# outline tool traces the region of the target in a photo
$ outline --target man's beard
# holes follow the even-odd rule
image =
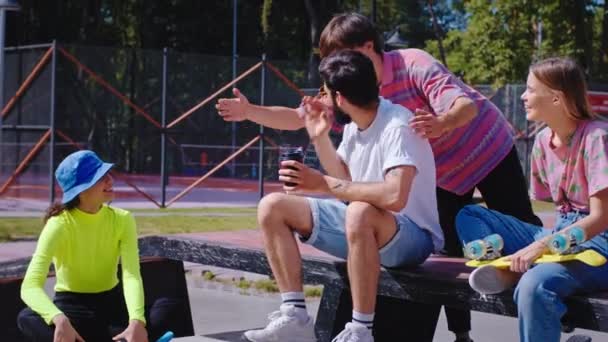
[[[341,109],[335,105],[334,110],[334,117],[336,122],[341,125],[345,125],[351,123],[352,121],[351,117],[347,114]]]
[[[335,95],[332,95],[333,109],[334,119],[337,123],[341,125],[345,125],[350,123],[352,122],[352,118],[339,107],[335,99]]]

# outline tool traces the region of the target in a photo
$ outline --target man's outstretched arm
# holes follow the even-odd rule
[[[234,98],[221,98],[216,105],[219,115],[226,121],[238,121],[249,120],[270,128],[286,130],[297,130],[304,127],[303,119],[299,116],[297,110],[292,108],[277,106],[262,106],[251,104],[245,96],[236,88],[233,88]]]

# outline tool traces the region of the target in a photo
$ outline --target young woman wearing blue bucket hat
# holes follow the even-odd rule
[[[94,152],[85,150],[72,153],[61,162],[56,171],[55,176],[63,192],[62,202],[50,207],[45,218],[46,223],[22,284],[21,297],[28,307],[18,315],[18,326],[28,340],[62,342],[124,340],[128,342],[148,342],[148,336],[156,338],[166,330],[167,321],[161,318],[170,316],[165,311],[172,309],[166,303],[150,309],[147,330],[142,280],[140,271],[135,220],[129,212],[105,204],[113,199],[113,180],[109,173],[113,164],[103,162]],[[52,302],[45,292],[44,285],[51,262],[53,262],[56,274],[55,296]],[[117,270],[119,258],[122,266],[122,288],[118,285]]]

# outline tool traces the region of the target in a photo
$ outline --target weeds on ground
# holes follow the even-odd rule
[[[279,293],[279,288],[274,279],[267,279],[249,280],[244,277],[236,278],[230,278],[232,279],[218,277],[211,271],[206,270],[201,273],[202,278],[207,281],[212,281],[227,285],[231,285],[241,290],[240,293],[249,295],[248,290],[254,289],[266,293]],[[304,287],[304,293],[307,298],[322,297],[322,286],[306,285]]]

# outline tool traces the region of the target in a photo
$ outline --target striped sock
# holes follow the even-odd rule
[[[283,305],[290,305],[294,307],[296,316],[301,322],[306,322],[309,317],[307,312],[304,293],[302,292],[286,292],[281,294],[281,296]]]
[[[352,315],[352,322],[358,323],[364,325],[369,329],[372,329],[374,320],[375,313],[367,314],[361,313],[353,310]]]

